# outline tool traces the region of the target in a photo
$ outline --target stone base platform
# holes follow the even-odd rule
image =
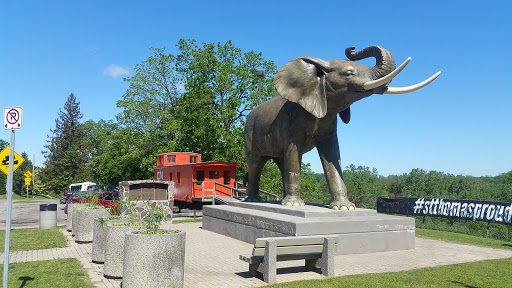
[[[415,249],[415,223],[414,218],[398,216],[379,214],[374,210],[359,208],[353,211],[340,211],[328,209],[329,206],[309,204],[303,207],[291,207],[283,206],[278,202],[264,202],[260,203],[242,202],[231,202],[227,205],[203,206],[203,229],[211,231],[249,243],[254,244],[256,238],[269,237],[319,235],[335,235],[339,236],[340,243],[337,254],[352,254],[411,249]]]

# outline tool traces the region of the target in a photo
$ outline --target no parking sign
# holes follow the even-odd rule
[[[4,108],[3,125],[3,129],[6,130],[12,130],[21,129],[22,125],[22,107],[6,107],[8,108]]]

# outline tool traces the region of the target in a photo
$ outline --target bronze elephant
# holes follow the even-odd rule
[[[410,58],[397,68],[393,57],[389,51],[379,46],[372,46],[355,53],[355,47],[348,47],[345,52],[349,60],[335,59],[328,61],[313,57],[298,57],[285,64],[276,74],[274,81],[278,94],[271,99],[259,105],[251,111],[247,118],[244,135],[245,145],[245,156],[248,166],[246,178],[248,196],[245,201],[261,201],[259,190],[260,177],[265,163],[271,159],[276,163],[280,170],[283,181],[284,197],[281,205],[294,206],[303,206],[304,202],[300,197],[300,176],[302,155],[315,147],[318,151],[331,196],[330,209],[351,210],[355,209],[355,205],[348,200],[346,188],[343,179],[336,125],[338,114],[344,123],[350,122],[350,105],[359,100],[374,94],[395,94],[412,92],[423,87],[433,81],[441,73],[439,72],[423,82],[409,87],[395,88],[387,87],[390,82],[409,62]],[[354,61],[374,56],[377,64],[372,68]]]

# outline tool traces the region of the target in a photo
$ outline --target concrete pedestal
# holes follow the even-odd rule
[[[171,234],[138,234],[138,232],[129,232],[125,234],[122,288],[143,287],[165,287],[169,288],[176,287],[184,287],[185,252],[186,234],[183,230],[179,232]]]
[[[353,211],[342,211],[332,210],[322,205],[307,205],[303,207],[291,207],[283,206],[276,202],[255,203],[245,202],[231,202],[227,205],[203,206],[203,229],[211,231],[253,244],[256,238],[267,237],[320,235],[337,235],[340,244],[336,254],[352,254],[411,249],[415,249],[415,223],[414,218],[382,214],[378,214],[375,210],[363,209],[357,209]]]

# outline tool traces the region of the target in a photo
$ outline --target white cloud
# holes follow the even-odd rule
[[[115,78],[116,78],[120,76],[127,76],[130,74],[130,70],[127,68],[122,67],[112,64],[105,68],[105,69],[103,73],[105,76],[109,76]]]

